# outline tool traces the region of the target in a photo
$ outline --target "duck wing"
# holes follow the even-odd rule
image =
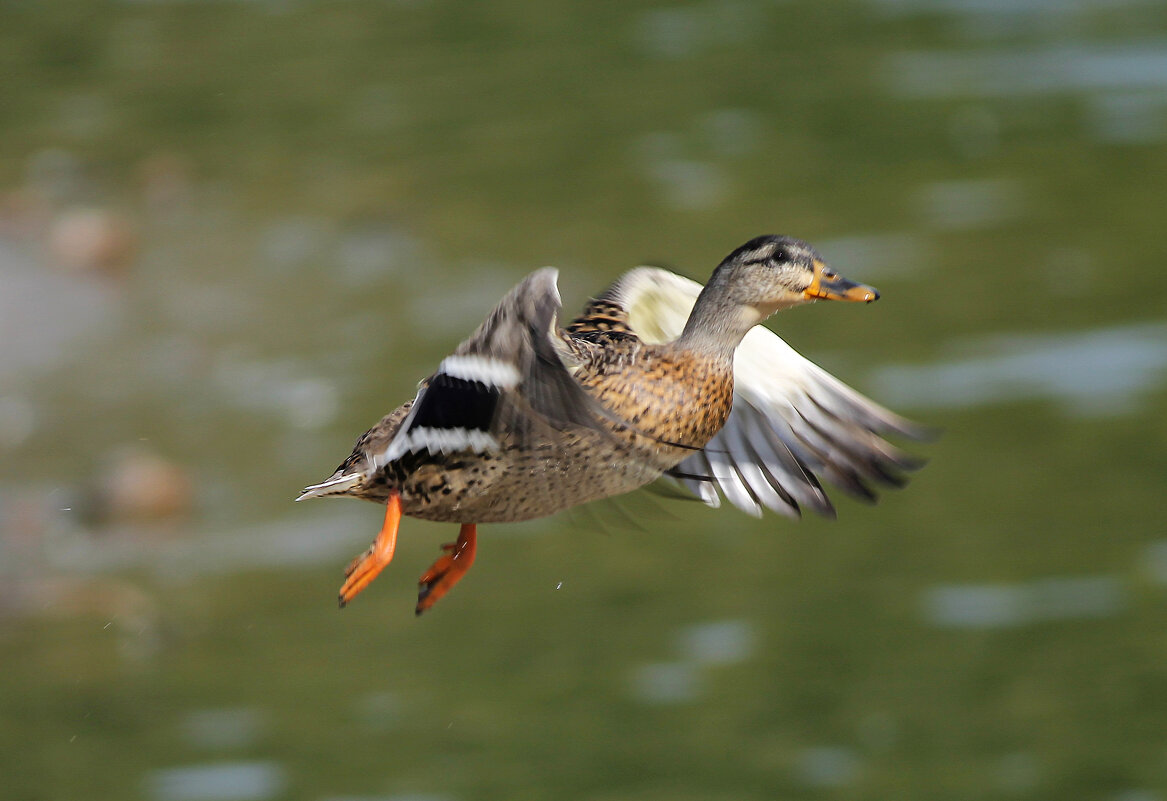
[[[559,336],[556,323],[562,303],[556,285],[558,270],[548,267],[530,274],[504,297],[475,332],[442,361],[437,371],[422,383],[408,415],[376,460],[380,464],[397,461],[407,454],[469,451],[480,452],[497,449],[502,435],[525,447],[535,447],[542,442],[553,441],[558,432],[577,426],[603,431],[602,420],[611,418],[572,375],[572,354]]]
[[[904,472],[920,468],[925,463],[884,439],[888,434],[914,439],[927,439],[930,431],[892,412],[853,389],[802,356],[772,331],[758,325],[748,333],[735,353],[735,390],[731,413],[724,427],[699,451],[682,460],[669,474],[710,506],[719,507],[721,495],[745,512],[760,517],[763,507],[796,518],[804,506],[831,517],[835,511],[819,479],[825,480],[862,499],[875,500],[874,486],[903,486]],[[639,267],[627,273],[595,301],[620,336],[637,336],[646,343],[668,342],[680,335],[702,285],[661,268]]]

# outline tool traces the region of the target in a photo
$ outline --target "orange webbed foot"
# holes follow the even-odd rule
[[[391,562],[395,549],[397,534],[402,514],[400,494],[392,493],[387,500],[385,517],[382,527],[374,541],[366,551],[351,562],[345,571],[346,580],[339,592],[339,606],[343,608],[377,577],[380,572]]]
[[[463,577],[473,564],[476,553],[476,524],[463,524],[456,542],[444,544],[441,548],[444,552],[419,579],[418,601],[415,612],[419,615],[428,610],[453,587]]]

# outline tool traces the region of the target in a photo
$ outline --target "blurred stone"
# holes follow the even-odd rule
[[[59,263],[75,272],[111,275],[122,275],[126,273],[136,257],[139,247],[138,235],[133,225],[124,215],[106,209],[87,208],[71,210],[62,214],[54,221],[49,232],[49,249]]]
[[[189,515],[193,504],[193,483],[187,471],[181,466],[141,447],[130,447],[111,454],[98,480],[97,491],[99,495],[97,505],[103,519],[125,522],[151,522]]]

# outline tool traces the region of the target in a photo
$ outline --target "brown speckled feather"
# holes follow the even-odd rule
[[[638,337],[628,322],[628,312],[614,297],[614,290],[610,288],[607,292],[591,300],[585,307],[582,314],[565,327],[565,332],[570,339],[602,345],[615,345],[630,339],[638,341]]]

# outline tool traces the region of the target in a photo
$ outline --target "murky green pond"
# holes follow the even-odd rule
[[[1162,3],[1106,0],[607,3],[525,2],[46,2],[0,3],[0,799],[339,801],[878,799],[1167,799],[1167,269],[1167,14]],[[368,425],[401,401],[516,280],[545,263],[560,266],[565,304],[573,309],[625,269],[647,260],[701,279],[735,245],[766,231],[811,239],[845,275],[880,287],[878,305],[798,308],[771,322],[793,345],[863,391],[945,432],[908,488],[867,507],[835,492],[839,520],[762,518],[649,496],[524,525],[485,527],[474,572],[427,617],[412,616],[416,581],[452,528],[407,520],[395,563],[346,611],[335,609],[342,568],[377,531],[379,509],[350,500],[291,504],[300,487],[326,477]]]

